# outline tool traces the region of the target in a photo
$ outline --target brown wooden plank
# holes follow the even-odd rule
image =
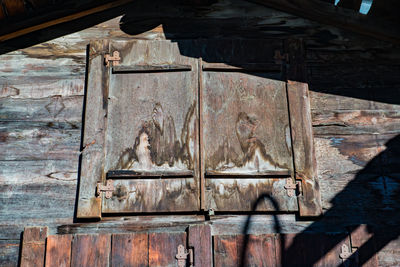
[[[198,188],[197,183],[195,178],[177,178],[159,179],[129,179],[113,180],[115,190],[112,197],[109,199],[104,198],[102,210],[105,213],[122,213],[145,212],[153,212],[190,211],[199,209]]]
[[[111,248],[111,238],[109,234],[93,234],[79,235],[79,234],[74,237],[72,244],[71,266],[80,266],[84,267],[95,266],[109,266],[109,260]]]
[[[205,225],[199,225],[189,226],[188,233],[188,247],[194,249],[194,266],[198,266],[211,267],[212,265],[212,247],[211,226],[203,224]]]
[[[367,225],[363,224],[351,230],[350,235],[350,239],[352,248],[356,249],[363,248],[357,251],[358,258],[364,260],[369,259],[360,266],[367,267],[374,267],[378,266],[378,255],[374,240],[374,234],[369,232]]]
[[[71,262],[71,249],[72,235],[51,235],[47,237],[46,248],[46,253],[45,266],[48,267],[58,266],[61,267],[69,267]]]
[[[313,139],[312,126],[312,120],[310,110],[310,105],[308,93],[308,86],[304,83],[289,81],[287,85],[291,128],[291,135],[293,144],[294,162],[296,174],[296,179],[300,179],[302,182],[302,193],[298,197],[300,216],[319,216],[322,212],[321,198],[319,190],[319,184],[316,169],[316,162]]]
[[[139,266],[148,266],[148,255],[149,251],[148,240],[148,233],[135,233],[133,234],[112,234],[112,261],[111,265],[114,266],[126,266],[126,267],[130,266],[134,267]]]
[[[345,234],[330,234],[308,233],[302,232],[304,233],[292,234],[282,234],[277,236],[276,243],[276,253],[278,261],[284,266],[309,266],[332,267],[339,266],[344,261],[340,258],[341,248],[344,243],[350,250],[351,250],[349,237]]]
[[[46,245],[45,243],[48,231],[48,227],[25,227],[24,231],[22,243],[21,262],[20,267],[28,267],[43,266],[45,261],[45,255]]]
[[[182,245],[186,248],[186,232],[181,233],[181,232],[176,233],[170,232],[165,232],[161,233],[149,233],[149,266],[160,267],[173,267],[177,266],[177,261],[176,257],[178,245]]]
[[[148,64],[146,65],[120,65],[113,67],[113,73],[122,73],[126,72],[129,73],[133,73],[138,72],[136,73],[154,72],[158,72],[179,71],[191,71],[193,66],[189,65],[178,64],[152,65]]]
[[[90,49],[88,67],[88,81],[86,97],[86,104],[84,128],[83,147],[81,165],[81,171],[79,185],[79,194],[77,212],[77,218],[101,218],[101,198],[95,195],[96,186],[97,182],[105,180],[105,174],[103,173],[104,145],[105,118],[107,109],[108,85],[108,70],[104,64],[104,53],[108,52],[108,41],[91,42]]]
[[[237,247],[237,240],[235,235],[229,236],[213,236],[214,250],[214,267],[222,267],[239,266],[240,261],[238,252]]]

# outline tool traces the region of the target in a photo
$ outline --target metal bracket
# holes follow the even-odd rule
[[[118,51],[114,51],[113,54],[113,56],[108,55],[110,54],[105,54],[104,57],[106,66],[108,67],[110,66],[110,62],[112,62],[112,66],[116,66],[119,65],[119,61],[121,60],[120,55]]]
[[[285,186],[284,186],[287,191],[287,195],[290,197],[294,197],[296,194],[296,189],[300,189],[298,190],[301,191],[301,181],[297,181],[294,183],[292,178],[288,178],[287,177]]]
[[[352,256],[352,252],[351,254],[349,247],[345,244],[344,243],[341,247],[341,253],[339,255],[341,259],[347,259],[351,257]]]
[[[190,248],[187,250],[185,248],[182,244],[180,244],[177,249],[178,253],[176,254],[176,258],[178,262],[178,267],[186,267],[187,259],[188,254],[189,256],[189,266],[192,267],[194,263],[194,259],[193,250],[194,249]]]
[[[96,193],[98,197],[101,196],[101,192],[105,192],[105,198],[107,199],[111,198],[113,193],[114,189],[113,181],[111,180],[107,180],[106,185],[103,185],[101,182],[97,183]]]

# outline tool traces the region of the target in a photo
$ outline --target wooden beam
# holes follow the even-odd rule
[[[400,44],[400,24],[398,19],[394,17],[380,16],[381,17],[360,14],[356,11],[335,6],[326,2],[318,0],[247,0],[256,3],[289,13],[308,19],[354,32],[397,44]]]
[[[63,23],[78,19],[83,17],[97,13],[113,8],[132,2],[132,0],[116,0],[118,1],[113,1],[109,3],[85,10],[72,14],[60,17],[56,19],[51,20],[41,23],[27,27],[22,28],[18,30],[8,33],[4,34],[0,36],[0,42],[2,42],[14,38],[33,32],[39,30]]]

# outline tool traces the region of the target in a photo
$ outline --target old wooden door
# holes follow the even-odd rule
[[[196,60],[182,57],[179,53],[177,46],[169,42],[158,41],[152,42],[136,41],[138,42],[110,42],[110,53],[117,50],[123,56],[118,66],[112,67],[109,80],[107,123],[107,129],[105,135],[105,161],[104,170],[107,175],[106,179],[112,179],[115,190],[111,198],[103,198],[102,213],[188,211],[199,210],[198,153],[198,79],[197,64]]]

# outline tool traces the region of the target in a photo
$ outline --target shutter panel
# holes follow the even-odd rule
[[[119,66],[113,67],[109,85],[107,128],[105,138],[105,163],[104,170],[107,175],[107,179],[113,180],[115,191],[112,197],[108,199],[103,197],[103,213],[190,211],[199,209],[198,160],[198,142],[197,63],[195,59],[184,58],[180,55],[177,45],[167,41],[139,41],[135,42],[113,42],[110,46],[110,52],[119,51],[122,58]]]

